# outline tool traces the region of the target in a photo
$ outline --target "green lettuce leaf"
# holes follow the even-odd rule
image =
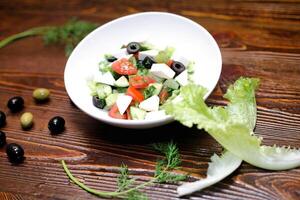
[[[158,52],[158,53],[155,57],[155,61],[158,63],[167,63],[171,58],[175,50],[173,47],[167,47],[163,50]]]
[[[219,156],[215,153],[211,158],[207,172],[207,177],[198,181],[183,184],[177,188],[177,192],[179,196],[184,196],[203,189],[212,185],[220,181],[229,175],[239,167],[242,161],[242,160],[237,157],[233,154],[228,151],[226,151],[220,156]]]
[[[166,103],[163,107],[165,109],[166,113],[172,115],[174,119],[189,127],[197,125],[198,129],[204,129],[226,149],[241,159],[253,165],[264,169],[275,170],[283,170],[293,168],[300,166],[300,150],[273,146],[274,147],[265,146],[261,144],[262,139],[254,134],[253,129],[255,125],[256,115],[255,90],[258,86],[259,81],[257,79],[245,78],[241,78],[228,88],[228,92],[223,96],[231,102],[226,107],[220,106],[210,107],[206,105],[203,99],[206,92],[206,89],[198,85],[190,84],[180,88],[180,93],[178,97],[173,100]]]

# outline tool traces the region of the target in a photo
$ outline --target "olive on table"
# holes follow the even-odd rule
[[[65,121],[62,117],[58,116],[56,116],[52,118],[48,123],[48,128],[52,134],[57,134],[63,132],[65,128]]]
[[[6,121],[6,116],[4,112],[0,111],[0,127],[3,127],[5,125]]]
[[[10,112],[17,112],[23,109],[24,105],[24,100],[23,98],[19,96],[15,96],[15,97],[10,98],[7,103],[7,107],[12,111]]]
[[[50,91],[48,89],[44,88],[38,88],[34,90],[33,93],[33,98],[38,101],[44,101],[48,99],[50,95]]]
[[[130,54],[134,54],[138,52],[139,52],[140,48],[141,50],[141,45],[137,42],[130,42],[127,46],[127,52]]]
[[[105,99],[101,99],[97,96],[93,96],[93,104],[95,107],[103,109],[106,105],[106,103]]]
[[[171,67],[171,68],[175,73],[177,75],[184,71],[186,68],[182,63],[177,61],[173,61]]]
[[[0,131],[0,148],[4,146],[6,143],[6,134],[2,131]]]
[[[143,66],[148,69],[150,69],[152,65],[153,63],[154,65],[155,61],[152,57],[148,56],[146,56],[142,62]]]
[[[24,152],[23,148],[19,145],[15,143],[13,143],[9,144],[6,148],[6,151],[8,158],[11,163],[15,163],[16,164],[21,163],[24,159]]]
[[[20,118],[20,122],[23,129],[28,129],[32,127],[33,123],[33,117],[32,113],[28,112],[26,112],[22,114]]]

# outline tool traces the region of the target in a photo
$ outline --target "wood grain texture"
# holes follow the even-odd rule
[[[158,128],[145,130],[125,130],[108,126],[89,117],[72,105],[64,89],[63,73],[66,60],[63,48],[51,46],[45,47],[38,37],[19,41],[0,50],[0,109],[7,113],[7,125],[1,129],[7,133],[8,142],[17,142],[24,147],[26,154],[26,161],[18,166],[11,165],[7,160],[4,148],[0,149],[0,199],[96,199],[96,197],[87,193],[68,181],[59,163],[60,159],[65,159],[74,175],[93,188],[110,191],[114,190],[116,186],[115,180],[118,173],[118,166],[123,162],[129,166],[131,174],[140,182],[148,180],[153,174],[153,170],[158,154],[148,145],[154,142],[166,142],[172,139],[178,143],[183,159],[183,170],[191,173],[190,181],[205,177],[209,159],[214,152],[221,152],[221,148],[209,135],[195,129],[189,129],[175,123]],[[79,0],[67,1],[1,0],[0,5],[0,39],[31,27],[49,24],[62,24],[71,17],[75,16],[102,24],[118,17],[137,12],[154,10],[173,12],[191,18],[205,27],[212,33],[221,48],[223,60],[223,69],[219,83],[207,101],[211,105],[222,105],[226,103],[222,98],[227,86],[240,76],[260,77],[261,87],[257,93],[258,115],[256,133],[264,137],[264,143],[270,145],[274,144],[300,147],[300,2],[295,0],[243,1],[222,0],[213,2],[209,0],[197,1],[188,0],[182,1],[151,1],[147,0],[133,1],[113,1]],[[256,168],[244,162],[241,167],[229,177],[214,186],[181,199],[255,199],[259,200],[272,199],[280,199],[295,200],[300,198],[300,168],[287,171],[272,172]],[[6,103],[9,98],[18,94],[25,98],[25,108],[22,112],[29,111],[34,114],[35,120],[33,128],[29,131],[22,130],[19,124],[20,113],[13,114],[8,111]],[[176,192],[177,185],[171,184],[148,186],[144,190],[151,199],[178,199]],[[47,128],[48,119],[56,115],[64,116],[66,123],[65,133],[51,137]],[[52,93],[50,101],[44,104],[36,104],[32,98],[32,90],[37,87],[50,88]]]

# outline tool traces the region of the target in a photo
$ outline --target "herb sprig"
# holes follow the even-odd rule
[[[61,26],[47,26],[35,27],[22,32],[10,36],[0,41],[0,49],[11,43],[17,40],[28,37],[37,36],[42,36],[45,44],[48,45],[54,44],[65,45],[65,50],[66,56],[69,56],[76,45],[89,33],[95,29],[98,25],[94,23],[89,22],[80,20],[73,18],[63,25]]]
[[[127,166],[123,164],[120,167],[119,175],[117,181],[117,189],[113,192],[101,191],[90,188],[81,182],[76,178],[72,174],[68,168],[64,160],[61,161],[64,170],[71,181],[86,191],[90,193],[101,197],[108,198],[119,198],[131,200],[144,200],[148,199],[146,195],[140,191],[143,187],[156,183],[175,183],[179,181],[187,179],[187,175],[178,174],[172,173],[172,170],[179,168],[181,161],[178,149],[175,143],[171,142],[166,144],[154,144],[153,147],[158,151],[164,155],[163,159],[157,161],[155,170],[154,177],[148,181],[138,185],[133,178],[129,177],[129,171]]]

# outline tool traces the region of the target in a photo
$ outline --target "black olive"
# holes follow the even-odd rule
[[[153,63],[154,65],[155,61],[152,57],[148,56],[146,56],[142,62],[143,66],[148,69],[150,69],[152,65]]]
[[[0,127],[3,127],[5,125],[6,121],[6,116],[4,112],[0,111]]]
[[[130,42],[127,46],[127,52],[130,54],[135,54],[136,53],[140,50],[141,46],[138,42]]]
[[[21,110],[22,110],[22,109],[24,106],[24,99],[22,97],[18,96],[14,97],[12,97],[12,98],[8,100],[7,106],[11,111],[12,112],[17,112]]]
[[[184,71],[186,68],[182,63],[177,61],[173,61],[172,66],[171,64],[171,68],[175,73],[177,75]]]
[[[4,146],[6,143],[6,134],[4,132],[0,131],[0,148]]]
[[[117,58],[113,56],[108,56],[110,57],[106,57],[106,60],[109,62],[113,62],[117,60]]]
[[[103,109],[106,105],[106,103],[105,99],[101,99],[97,96],[93,96],[93,104],[95,107]]]
[[[52,134],[57,134],[63,132],[65,127],[65,121],[62,117],[58,116],[56,116],[51,119],[50,120],[48,123],[48,128]]]
[[[14,143],[9,144],[6,148],[6,151],[8,158],[11,163],[21,163],[24,159],[24,152],[23,148],[19,145]]]

